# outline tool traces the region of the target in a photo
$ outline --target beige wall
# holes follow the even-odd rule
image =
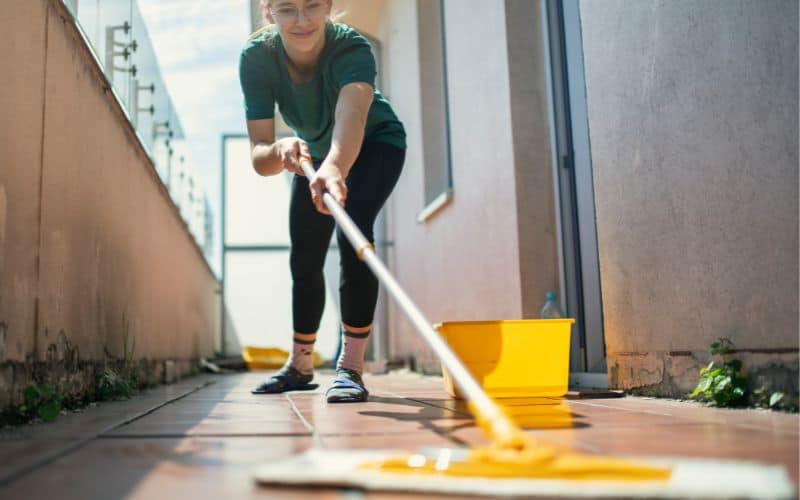
[[[548,101],[547,60],[547,49],[542,6],[540,2],[505,0],[509,67],[510,105],[512,124],[517,211],[516,216],[519,245],[521,312],[524,318],[539,318],[547,290],[557,291],[559,280],[554,178],[551,143],[550,110]]]
[[[766,11],[746,2],[703,4],[645,1],[633,7],[621,1],[608,3],[610,10],[595,1],[581,3],[586,71],[606,338],[612,384],[623,387],[655,387],[663,393],[680,394],[693,387],[711,339],[728,335],[746,352],[739,354],[756,373],[797,373],[797,6],[775,1]],[[414,2],[386,1],[378,34],[383,46],[384,89],[409,130],[407,166],[392,200],[391,232],[394,243],[391,263],[400,280],[431,320],[536,317],[544,290],[557,288],[558,276],[550,120],[547,92],[546,47],[540,2],[506,1],[502,8],[487,11],[480,2],[445,2],[454,200],[424,225],[417,224],[414,217],[423,204],[422,150],[419,63]],[[392,309],[392,356],[418,355],[426,365],[427,350],[397,310]],[[643,21],[620,27],[616,21],[629,10]],[[481,12],[481,31],[492,37],[475,37],[474,12]]]
[[[21,391],[18,379],[11,388],[12,365],[23,371],[41,363],[57,363],[69,354],[83,363],[101,362],[106,356],[122,357],[124,331],[128,331],[128,349],[135,342],[134,358],[188,360],[211,355],[218,335],[218,283],[127,122],[63,8],[55,0],[30,0],[0,18],[0,30],[6,34],[0,47],[9,69],[0,76],[4,91],[0,95],[0,207],[0,376],[1,408],[8,402],[8,390]]]
[[[797,3],[777,0],[765,8],[752,2],[642,1],[581,2],[604,323],[612,386],[651,388],[662,394],[682,394],[697,383],[697,370],[713,338],[726,335],[735,341],[747,366],[773,380],[797,373],[798,320],[797,31]],[[558,263],[546,50],[541,2],[507,1],[487,10],[484,1],[445,0],[454,200],[423,225],[415,221],[424,204],[422,119],[416,1],[394,0],[373,4],[351,0],[346,21],[381,41],[383,89],[407,128],[409,145],[405,170],[390,201],[389,234],[394,243],[387,260],[401,283],[431,321],[536,317],[546,290],[558,288]],[[390,357],[416,356],[425,368],[435,368],[436,362],[393,303],[390,308]],[[480,36],[476,36],[476,12],[480,12]]]
[[[508,24],[503,3],[486,10],[484,1],[445,2],[452,166],[454,194],[452,202],[423,224],[416,223],[416,215],[424,206],[420,94],[419,55],[416,28],[416,2],[390,1],[385,3],[379,37],[382,44],[384,88],[408,132],[408,151],[405,170],[391,199],[391,237],[394,242],[391,264],[399,281],[431,321],[489,319],[512,319],[530,316],[542,304],[530,302],[529,289],[542,298],[545,290],[556,285],[556,270],[549,135],[528,113],[538,113],[547,108],[544,91],[514,114],[509,103],[532,92],[542,92],[541,59],[526,57],[520,47],[532,36],[522,29],[523,20],[534,21],[538,14],[524,6],[511,6],[524,17]],[[392,306],[390,324],[390,353],[394,358],[414,354],[423,367],[434,369],[438,366],[413,329],[398,310]],[[515,76],[532,78],[532,82],[511,86],[509,58],[520,65],[514,68]],[[475,12],[481,12],[481,33],[492,33],[491,37],[475,37]],[[518,177],[527,185],[519,187]]]
[[[0,17],[0,27],[7,35],[0,38],[0,51],[6,61],[17,61],[16,66],[9,62],[5,66],[14,70],[0,72],[0,109],[4,110],[0,117],[0,363],[10,360],[22,360],[33,351],[36,320],[37,274],[39,236],[40,182],[41,172],[44,89],[46,12],[46,1],[21,2],[14,11]]]
[[[696,383],[697,368],[712,339],[725,335],[755,358],[744,364],[752,369],[786,366],[797,378],[798,318],[798,12],[797,1],[627,1],[581,2],[581,11],[606,340],[612,384],[624,387],[653,387],[656,392],[681,393]]]
[[[334,0],[333,5],[339,15],[343,16],[342,21],[358,29],[361,33],[376,38],[380,28],[380,24],[384,9],[385,0]]]

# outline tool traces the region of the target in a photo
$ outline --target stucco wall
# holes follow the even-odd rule
[[[523,303],[524,288],[537,295],[556,282],[555,240],[552,234],[552,186],[548,136],[534,122],[547,117],[529,116],[546,109],[540,60],[525,54],[525,41],[535,37],[521,31],[522,22],[535,22],[538,13],[524,5],[515,6],[521,18],[508,21],[504,3],[487,10],[485,2],[460,0],[443,2],[446,31],[452,169],[454,197],[452,201],[423,225],[416,222],[417,213],[424,207],[423,166],[420,97],[419,55],[415,2],[399,1],[385,2],[379,35],[384,52],[384,89],[407,128],[409,146],[405,168],[391,201],[390,233],[393,241],[391,264],[402,285],[432,322],[485,319],[515,319],[527,316],[541,304]],[[430,370],[439,366],[400,311],[392,307],[390,317],[390,352],[393,357],[415,356],[420,366]],[[510,82],[509,57],[520,57],[514,70],[514,78],[542,78],[512,86]],[[480,30],[493,36],[475,36],[476,12],[480,12]],[[513,116],[511,102],[534,97],[522,105]],[[553,256],[553,260],[539,261],[539,255]]]
[[[724,335],[753,358],[749,367],[783,365],[797,377],[798,315],[798,13],[797,1],[690,0],[646,1],[581,1],[581,14],[606,340],[612,384],[624,387],[648,386],[668,392],[681,392],[696,382],[696,368],[711,340]]]
[[[36,315],[37,276],[39,233],[40,186],[42,149],[41,144],[43,121],[45,55],[46,1],[21,2],[11,15],[0,16],[0,26],[8,35],[0,39],[0,51],[8,61],[17,61],[14,71],[3,71],[0,75],[0,109],[4,110],[0,117],[0,364],[8,359],[21,360],[33,350]]]
[[[6,35],[0,44],[8,69],[0,78],[4,90],[0,98],[0,212],[0,409],[6,406],[34,376],[66,371],[81,372],[90,380],[94,363],[123,356],[125,338],[136,359],[176,361],[179,371],[188,369],[190,360],[212,355],[218,335],[218,283],[106,85],[65,10],[54,0],[30,0],[0,16],[0,28]]]
[[[509,90],[514,158],[520,274],[520,289],[522,318],[538,318],[545,299],[546,291],[558,290],[559,274],[556,240],[557,236],[550,120],[551,111],[548,104],[547,37],[542,2],[506,0],[506,16],[509,69]]]
[[[379,30],[380,22],[383,12],[385,0],[334,0],[333,4],[335,9],[334,13],[348,24],[356,28],[362,33],[372,37],[376,37]]]

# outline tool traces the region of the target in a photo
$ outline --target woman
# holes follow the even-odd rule
[[[293,320],[294,337],[292,353],[285,366],[251,392],[261,394],[314,388],[312,353],[323,310],[325,295],[323,263],[335,222],[322,202],[322,193],[329,192],[372,243],[374,220],[394,187],[402,169],[406,148],[404,128],[388,103],[375,87],[376,65],[368,41],[351,28],[331,21],[331,0],[261,0],[268,26],[252,35],[241,53],[240,72],[254,170],[266,177],[287,170],[294,173],[291,190],[290,223]],[[340,296],[343,344],[336,366],[336,378],[326,394],[328,402],[365,402],[369,394],[361,378],[365,348],[371,328],[378,291],[378,282],[364,263],[360,261],[342,232],[336,229],[341,256]],[[276,103],[286,123],[295,131],[296,137],[275,140],[274,111]],[[307,180],[298,164],[301,156],[310,156],[317,173]]]

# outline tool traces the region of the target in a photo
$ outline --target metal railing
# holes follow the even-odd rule
[[[155,167],[158,174],[198,244],[202,248],[207,260],[211,258],[213,214],[205,192],[197,183],[181,123],[161,73],[155,51],[136,0],[61,0],[72,15],[105,75],[111,89]]]

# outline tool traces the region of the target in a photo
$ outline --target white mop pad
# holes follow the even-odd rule
[[[635,462],[658,466],[668,466],[673,470],[670,479],[663,482],[641,482],[577,481],[530,479],[496,479],[384,473],[360,469],[359,464],[402,454],[402,452],[383,450],[333,450],[313,449],[305,453],[258,467],[254,474],[255,480],[262,485],[347,487],[375,491],[392,491],[489,496],[507,496],[577,498],[615,498],[721,499],[727,498],[780,499],[795,498],[794,487],[782,467],[743,462],[677,458],[649,459],[634,458]]]

